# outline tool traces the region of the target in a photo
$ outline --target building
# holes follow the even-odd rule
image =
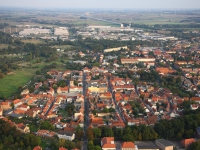
[[[4,115],[3,114],[3,109],[0,108],[0,116]]]
[[[114,48],[104,49],[104,53],[115,51],[118,51],[122,49],[127,49],[127,46],[122,46],[124,47],[120,47]]]
[[[21,94],[22,95],[29,94],[29,89],[26,89],[22,91]]]
[[[80,60],[79,60],[75,61],[72,62],[74,63],[84,65],[88,62]]]
[[[60,146],[59,150],[68,150],[68,149],[61,147]]]
[[[101,142],[102,150],[116,150],[116,144],[114,142],[114,137],[105,137],[101,139]]]
[[[159,74],[169,74],[175,72],[175,70],[172,70],[168,68],[164,67],[157,67],[156,70]]]
[[[67,86],[63,87],[58,87],[57,92],[58,94],[65,93],[69,93],[69,87]]]
[[[60,28],[55,28],[54,31],[54,35],[63,36],[63,35],[68,36],[69,34],[68,29],[65,27],[58,27]]]
[[[121,149],[124,150],[138,150],[137,146],[133,144],[135,143],[132,142],[123,142],[121,145]]]
[[[41,150],[43,149],[39,146],[36,146],[36,148],[35,146],[33,150]]]
[[[23,133],[30,133],[30,130],[28,126],[23,124],[24,123],[19,123],[21,124],[16,124],[17,129]]]
[[[181,141],[181,145],[185,148],[186,148],[191,144],[197,141],[193,138],[188,138],[190,139],[185,139]]]
[[[9,102],[0,102],[0,108],[3,110],[7,110],[12,108]]]
[[[60,140],[62,138],[70,141],[74,140],[75,136],[75,134],[71,132],[67,131],[59,131],[57,134]]]
[[[41,34],[51,34],[52,33],[50,29],[46,29],[34,28],[30,28],[28,29],[24,29],[24,30],[19,32],[19,35],[22,36],[27,36],[32,34],[36,35]]]
[[[144,58],[140,57],[142,58],[138,57],[134,57],[136,58],[121,58],[121,63],[124,64],[136,64],[140,62],[151,62],[151,63],[155,62],[155,58]]]
[[[156,145],[162,150],[173,150],[173,144],[170,142],[164,139],[157,139],[155,142]]]

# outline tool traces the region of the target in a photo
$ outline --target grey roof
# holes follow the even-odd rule
[[[137,145],[138,149],[141,149],[144,150],[142,149],[147,150],[159,150],[159,147],[157,146],[138,146]]]
[[[171,142],[164,139],[159,139],[155,140],[157,141],[163,145],[166,146],[173,146],[173,144]]]
[[[200,133],[200,127],[197,127],[196,129],[198,133],[199,135]]]
[[[23,116],[18,114],[12,113],[10,114],[8,114],[10,117],[19,118]]]
[[[72,136],[74,133],[73,132],[65,131],[58,131],[58,134],[69,136]]]

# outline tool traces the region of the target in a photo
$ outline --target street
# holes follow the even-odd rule
[[[87,150],[87,143],[88,141],[86,133],[87,130],[89,125],[89,105],[88,100],[86,96],[86,90],[87,86],[86,88],[87,84],[86,79],[86,75],[87,74],[83,73],[83,77],[82,81],[83,83],[83,87],[84,103],[84,135],[82,139],[83,145],[82,150]]]

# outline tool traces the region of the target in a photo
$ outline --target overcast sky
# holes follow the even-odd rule
[[[200,8],[200,0],[0,0],[0,6],[22,7],[26,7],[45,8],[126,8],[139,9],[146,8],[144,9],[164,8],[175,8],[180,9],[189,8],[187,9],[196,8]]]

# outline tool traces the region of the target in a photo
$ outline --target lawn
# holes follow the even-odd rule
[[[25,70],[27,71],[21,70],[17,70],[19,71],[16,71],[10,74],[5,76],[4,78],[0,80],[0,97],[8,97],[12,95],[12,94],[17,92],[19,86],[22,85],[22,86],[26,84],[28,82],[29,82],[33,75],[31,72],[33,71],[31,70]]]
[[[69,117],[69,116],[66,110],[64,109],[59,109],[58,115],[59,113],[63,118],[68,117]]]
[[[30,62],[25,62],[18,65],[21,66],[25,66],[22,68],[12,72],[7,75],[2,79],[0,79],[0,97],[4,97],[6,98],[12,96],[14,92],[15,93],[17,92],[18,88],[20,85],[23,86],[30,81],[30,79],[34,76],[36,71],[39,70],[46,65],[47,65],[54,62],[46,62],[36,63],[35,64],[36,60],[32,60],[31,63],[31,67],[33,68],[27,68],[28,64],[30,64]],[[61,59],[57,59],[59,60],[53,61],[58,64],[58,67],[55,69],[61,70],[65,70],[65,66],[61,61]]]

